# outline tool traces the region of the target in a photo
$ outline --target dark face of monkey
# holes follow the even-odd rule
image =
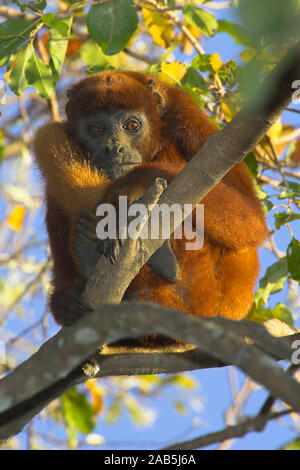
[[[134,168],[134,166],[141,164],[143,160],[142,156],[145,144],[145,138],[148,132],[148,122],[146,116],[141,112],[123,109],[119,109],[112,113],[102,110],[86,117],[81,118],[79,124],[79,140],[83,148],[85,155],[94,167],[103,172],[109,179],[113,180],[125,174]]]

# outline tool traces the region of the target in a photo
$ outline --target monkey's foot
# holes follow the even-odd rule
[[[85,301],[82,296],[83,291],[84,293],[84,288],[83,284],[79,281],[75,281],[73,289],[64,289],[53,293],[51,298],[50,307],[56,321],[63,326],[70,326],[84,316],[89,313],[93,311],[93,310]]]
[[[110,239],[108,238],[104,240],[101,240],[101,248],[103,255],[110,259],[109,260],[113,265],[119,255],[120,249],[123,245],[123,240],[118,239]]]

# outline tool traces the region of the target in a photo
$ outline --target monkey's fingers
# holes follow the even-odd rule
[[[81,211],[80,215],[77,220],[76,225],[76,229],[78,232],[82,234],[86,237],[92,240],[96,240],[97,239],[96,228],[96,222],[92,219],[88,217],[89,213],[86,211]]]
[[[108,239],[102,240],[102,247],[104,256],[106,256],[110,261],[113,265],[119,255],[120,249],[120,244],[118,239],[113,239],[113,240],[106,238]]]

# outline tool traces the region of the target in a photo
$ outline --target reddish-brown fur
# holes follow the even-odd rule
[[[51,302],[53,313],[57,321],[63,325],[64,321],[55,301],[64,289],[72,286],[75,278],[82,278],[81,271],[73,249],[74,227],[81,209],[91,210],[99,200],[114,202],[119,194],[128,195],[131,201],[138,199],[158,175],[164,177],[170,182],[202,145],[217,129],[187,94],[179,89],[157,81],[155,87],[163,98],[163,112],[160,117],[158,95],[148,88],[149,75],[133,72],[104,72],[85,79],[71,89],[66,109],[67,123],[53,123],[45,126],[38,131],[34,141],[34,151],[46,185],[47,214],[46,218],[54,264],[53,279],[54,290]],[[180,279],[175,282],[167,282],[146,264],[128,288],[124,298],[155,302],[193,314],[209,317],[218,315],[237,320],[246,316],[253,299],[253,291],[259,268],[257,250],[267,233],[264,217],[251,180],[244,164],[237,164],[203,200],[205,211],[205,246],[199,251],[185,251],[186,240],[171,240],[172,245],[180,264]],[[82,156],[77,140],[78,118],[94,112],[100,108],[112,111],[117,108],[127,108],[144,111],[151,126],[142,150],[144,163],[125,176],[111,183],[102,175],[86,163]]]

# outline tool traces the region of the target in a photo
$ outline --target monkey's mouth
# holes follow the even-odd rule
[[[135,166],[140,165],[141,162],[123,162],[121,163],[113,163],[102,165],[98,165],[98,169],[113,168],[123,167],[130,166]]]
[[[113,180],[125,175],[130,172],[133,168],[139,165],[140,163],[131,161],[131,162],[114,163],[104,164],[106,165],[97,166],[98,170],[102,172],[111,180]]]

